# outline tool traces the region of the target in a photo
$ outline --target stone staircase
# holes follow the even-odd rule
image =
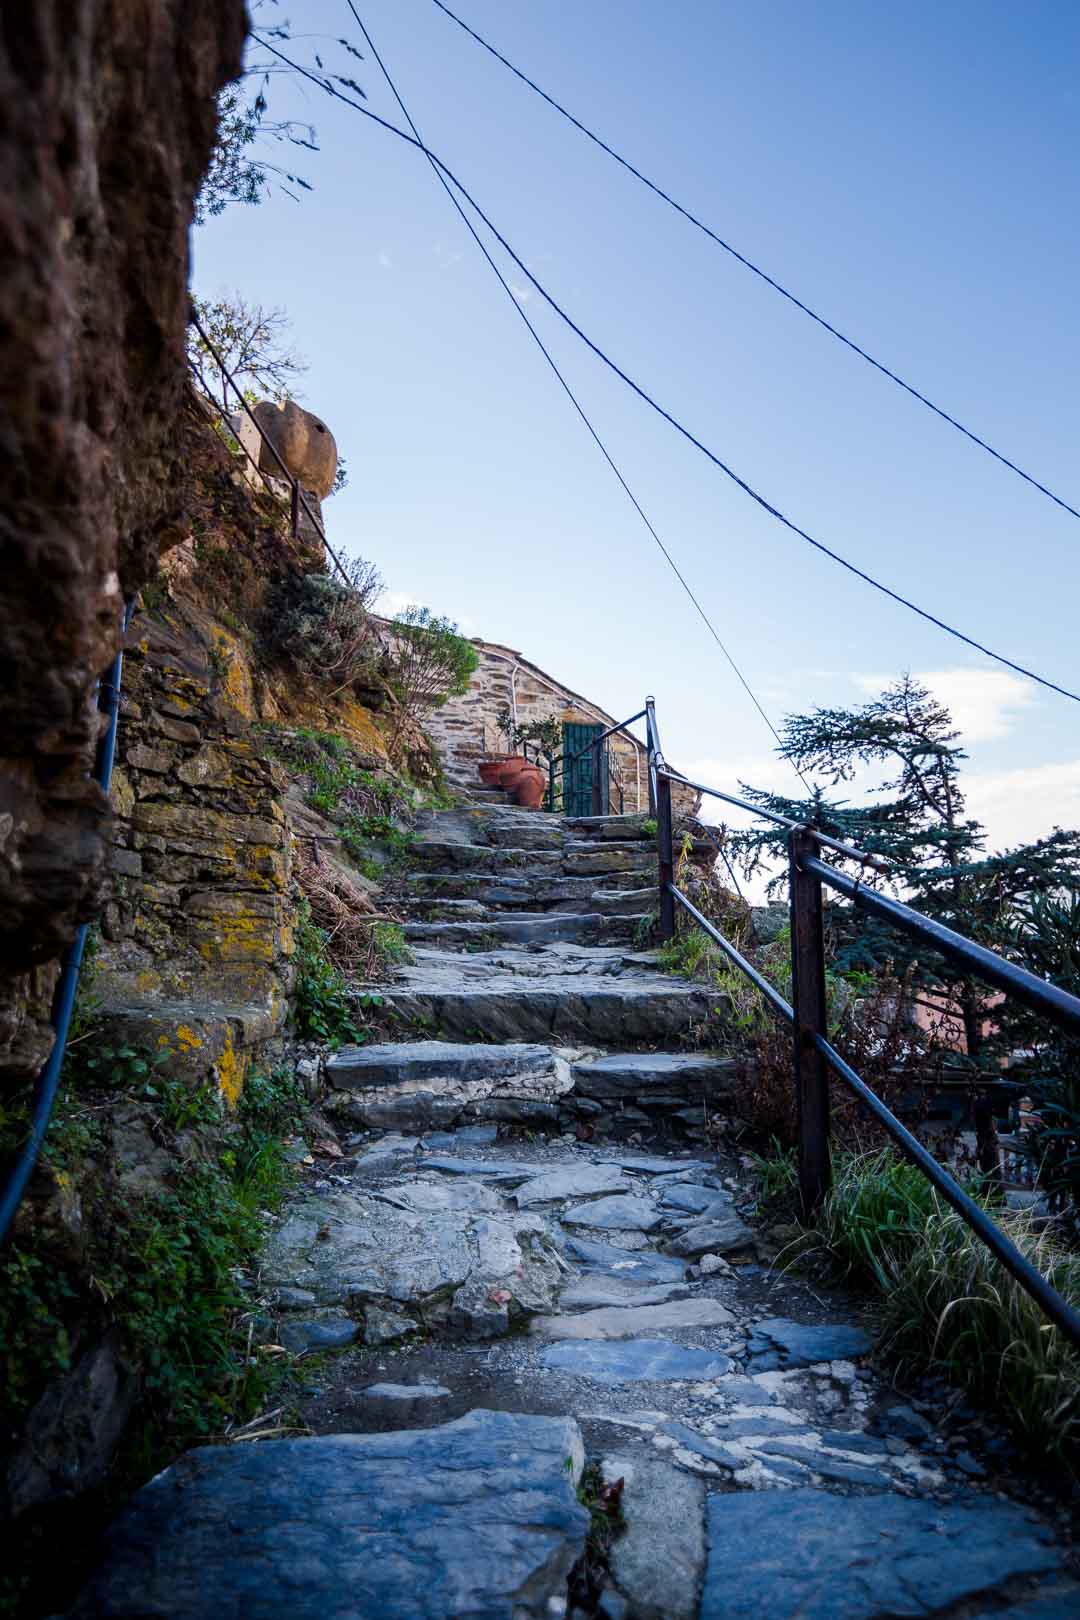
[[[627,817],[565,821],[515,810],[479,792],[465,808],[425,815],[404,902],[415,960],[385,988],[400,1039],[333,1053],[325,1069],[347,1153],[310,1163],[307,1184],[270,1234],[258,1279],[270,1348],[298,1355],[302,1437],[199,1448],[145,1486],[109,1533],[101,1565],[69,1618],[167,1616],[182,1620],[743,1620],[1056,1619],[1080,1613],[1080,1589],[1050,1520],[1007,1498],[993,1455],[922,1402],[909,1403],[869,1366],[871,1338],[853,1310],[794,1277],[762,1269],[776,1248],[753,1229],[754,1189],[704,1137],[705,1113],[737,1107],[737,1070],[723,1051],[700,1050],[703,1032],[721,1043],[726,1025],[715,993],[668,978],[624,933],[651,912],[655,860],[642,824]],[[617,1534],[591,1535],[588,1513],[606,1487],[625,1510]]]
[[[635,948],[647,933],[656,898],[655,847],[641,817],[561,818],[506,808],[491,798],[463,809],[425,813],[420,820],[412,870],[400,903],[415,961],[387,987],[386,1000],[406,1028],[447,1041],[540,1042],[589,1045],[606,1049],[694,1043],[717,1002],[702,989],[658,972],[651,952]]]

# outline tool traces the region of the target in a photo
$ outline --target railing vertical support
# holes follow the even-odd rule
[[[790,906],[794,1025],[794,1059],[798,1144],[799,1189],[804,1219],[812,1219],[832,1183],[829,1141],[829,1069],[827,1060],[816,1046],[816,1036],[828,1036],[825,973],[822,882],[802,868],[802,856],[817,854],[816,842],[804,831],[794,831],[790,836]]]
[[[553,813],[555,809],[555,763],[554,758],[549,758],[549,765],[548,800],[547,806],[549,813]]]
[[[291,535],[295,541],[299,536],[300,504],[298,480],[294,477],[291,484],[290,505],[290,513]]]
[[[659,901],[659,915],[658,934],[662,941],[672,939],[675,933],[675,902],[670,888],[674,881],[674,864],[671,789],[671,781],[657,770],[656,781],[656,807]],[[658,755],[658,763],[662,764],[662,758]]]
[[[590,814],[595,817],[599,817],[602,813],[601,752],[601,744],[598,742],[593,745],[591,752],[591,760],[592,764]]]

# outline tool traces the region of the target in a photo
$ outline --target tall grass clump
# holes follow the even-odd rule
[[[833,1187],[818,1213],[815,1235],[846,1278],[878,1291],[884,1299],[879,1349],[894,1361],[913,1370],[939,1372],[980,1400],[1009,1426],[1021,1447],[1080,1470],[1080,1355],[916,1168],[887,1150],[869,1155],[837,1154]],[[1027,1212],[1009,1212],[995,1206],[991,1213],[1019,1249],[1068,1301],[1080,1306],[1080,1256],[1065,1247],[1045,1223]],[[989,1205],[988,1194],[973,1194]]]

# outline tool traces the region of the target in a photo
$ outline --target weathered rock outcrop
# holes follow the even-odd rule
[[[0,761],[0,1078],[21,1079],[38,1067],[50,1046],[47,1012],[55,958],[99,903],[105,866],[107,804],[87,777],[99,729],[93,684],[118,646],[122,599],[147,578],[183,504],[181,402],[186,385],[187,239],[193,200],[209,156],[215,128],[215,92],[238,71],[245,23],[242,0],[37,0],[33,6],[5,6],[0,34],[0,409],[0,681],[6,694],[4,756]]]
[[[338,460],[335,440],[324,422],[291,399],[279,406],[270,401],[261,401],[254,409],[254,418],[286,466],[303,488],[315,494],[320,500],[329,495],[336,477]],[[280,475],[280,466],[264,442],[259,445],[259,467],[272,476]]]

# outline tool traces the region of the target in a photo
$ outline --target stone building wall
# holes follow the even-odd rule
[[[473,639],[480,660],[467,692],[430,713],[427,727],[440,751],[446,776],[453,785],[464,787],[479,785],[478,764],[484,758],[507,750],[508,742],[499,728],[498,714],[509,707],[522,725],[555,717],[565,722],[610,726],[623,717],[611,715],[554,679],[514,649]],[[622,810],[628,814],[648,811],[649,798],[646,747],[617,732],[607,742],[612,779],[611,810]],[[678,814],[696,814],[700,796],[675,787],[672,800]]]

